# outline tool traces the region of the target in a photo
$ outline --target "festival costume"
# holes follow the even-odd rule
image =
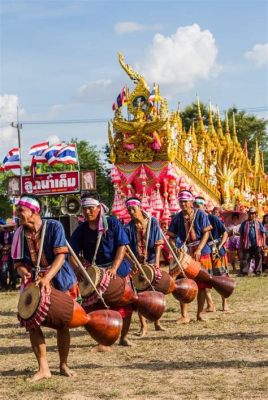
[[[147,225],[145,229],[138,229],[135,223],[132,219],[129,223],[124,226],[125,231],[129,239],[130,243],[130,247],[136,257],[141,264],[147,263],[151,264],[155,264],[156,254],[156,246],[159,246],[163,244],[163,241],[161,237],[160,228],[157,220],[153,217],[148,217],[147,221],[148,221]],[[153,286],[157,284],[162,277],[161,270],[154,267],[155,271],[155,275],[154,280],[152,283]],[[148,244],[146,243],[148,240]]]
[[[213,254],[213,250],[211,254],[212,260],[212,269],[213,275],[219,276],[220,275],[228,275],[228,268],[227,270],[228,264],[226,251],[223,245],[220,250],[217,251],[218,254]],[[217,217],[213,215],[209,214],[208,216],[212,229],[210,233],[210,237],[209,241],[211,239],[216,242],[215,245],[219,244],[222,236],[226,231],[226,229],[224,225],[221,220]]]
[[[0,232],[0,275],[1,287],[8,290],[8,284],[7,282],[9,274],[9,286],[14,289],[16,288],[17,274],[11,256],[11,246],[14,234],[15,232],[7,230]]]
[[[42,227],[38,232],[31,232],[21,226],[15,233],[12,248],[12,254],[15,261],[15,267],[26,267],[28,271],[32,273],[32,278],[27,281],[26,285],[22,285],[22,290],[35,280],[37,258],[40,245]],[[49,270],[51,265],[58,254],[64,254],[67,256],[68,251],[64,230],[60,222],[53,220],[46,220],[46,233],[44,239],[43,249],[40,262],[40,269],[39,276],[44,277]],[[74,300],[79,300],[79,290],[77,280],[73,270],[66,257],[65,260],[60,269],[52,279],[51,284],[54,288],[69,295]],[[36,321],[33,321],[33,324],[25,324],[23,320],[19,318],[21,325],[24,325],[28,330],[36,326]]]
[[[264,245],[264,236],[265,230],[263,226],[259,221],[255,220],[250,221],[249,220],[242,222],[240,229],[241,244],[242,254],[242,258],[240,262],[240,271],[241,275],[249,273],[249,268],[250,262],[254,257],[255,261],[254,273],[259,275],[262,271],[262,248]]]
[[[105,269],[111,267],[117,251],[118,247],[130,244],[128,238],[120,222],[114,217],[107,216],[106,219],[107,225],[106,229],[102,234],[98,250],[96,255],[95,264],[99,267]],[[84,260],[83,264],[86,268],[92,263],[97,243],[98,233],[99,233],[98,229],[94,230],[90,228],[88,222],[84,221],[73,233],[70,240],[71,246],[77,255],[81,253]],[[131,271],[131,265],[125,258],[121,263],[117,271],[117,275],[126,280],[126,284],[130,284],[128,277]],[[121,307],[112,306],[112,309],[120,312],[122,318],[130,317],[132,313],[132,305]],[[103,308],[103,306],[98,300],[98,296],[90,299],[90,302],[83,298],[83,306],[87,307],[90,306],[95,309]],[[109,284],[111,278],[106,275],[104,275],[101,287],[102,292],[106,290]]]
[[[179,249],[184,245],[186,245],[190,255],[193,256],[204,233],[210,231],[212,227],[211,226],[207,214],[201,210],[197,209],[191,218],[186,218],[182,211],[181,211],[173,217],[169,227],[168,231],[172,233],[176,236],[176,245]],[[203,267],[207,269],[210,274],[212,271],[211,255],[210,257],[211,249],[206,243],[201,252],[201,256],[199,260]],[[210,284],[203,282],[197,282],[199,289],[211,288]],[[193,216],[194,217],[194,221],[192,225]]]

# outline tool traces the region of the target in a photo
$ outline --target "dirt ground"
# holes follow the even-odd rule
[[[228,314],[220,311],[221,305],[220,296],[213,292],[213,296],[218,312],[206,314],[207,322],[194,322],[196,307],[195,301],[190,307],[192,322],[186,326],[175,323],[179,316],[179,304],[170,294],[167,298],[167,310],[161,320],[167,330],[163,332],[154,331],[153,323],[149,325],[150,330],[147,336],[141,339],[134,335],[140,327],[135,313],[129,336],[136,347],[126,349],[115,344],[111,353],[90,353],[94,343],[83,328],[72,330],[72,335],[69,363],[77,374],[77,378],[66,378],[59,375],[55,331],[44,328],[47,341],[49,362],[53,375],[51,379],[33,384],[27,382],[26,378],[32,375],[36,368],[36,362],[30,347],[28,335],[23,329],[18,327],[16,316],[17,293],[0,293],[1,310],[0,315],[0,368],[1,382],[0,399],[61,399],[65,400],[106,399],[126,399],[130,400],[161,399],[169,400],[186,399],[206,400],[223,399],[268,399],[268,276],[259,277],[237,278],[237,289],[229,301],[231,310]]]

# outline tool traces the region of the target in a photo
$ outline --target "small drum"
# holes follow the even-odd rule
[[[140,270],[138,272],[133,274],[131,278],[132,278],[132,283],[134,287],[135,287],[137,291],[144,291],[150,288],[152,285],[154,278],[154,269],[153,265],[147,264],[141,265],[145,275],[145,277]]]
[[[182,268],[187,278],[194,279],[196,278],[200,271],[201,266],[200,262],[194,260],[190,255],[185,252],[181,252],[178,256],[179,261]],[[173,277],[175,277],[181,274],[181,269],[178,265],[175,260],[172,260],[172,261],[170,265],[170,269],[169,274]]]
[[[72,319],[74,308],[74,302],[70,296],[63,292],[59,291],[52,287],[50,295],[46,294],[45,290],[40,290],[39,286],[35,286],[35,283],[30,283],[20,295],[18,306],[18,316],[21,326],[25,326],[26,329],[29,330],[41,325],[53,328],[54,329],[59,329],[69,325],[68,324]]]
[[[137,291],[142,291],[150,289],[151,285],[156,291],[162,292],[164,294],[171,293],[175,288],[175,282],[168,273],[157,268],[150,264],[145,264],[141,266],[147,278],[146,280],[141,271],[137,273],[132,276],[132,282]]]
[[[107,272],[104,268],[100,268],[96,266],[90,266],[86,268],[86,271],[90,277],[98,291],[102,293],[104,299],[107,304],[114,304],[119,302],[122,297],[124,293],[125,287],[125,281],[118,275],[115,279],[111,279]],[[88,306],[92,305],[99,301],[99,297],[91,283],[82,280],[79,284],[80,291],[82,296],[84,300],[82,305],[86,304]]]

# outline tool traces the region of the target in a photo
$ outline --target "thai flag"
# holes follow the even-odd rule
[[[47,141],[45,142],[39,143],[31,146],[30,149],[29,154],[33,156],[41,156],[44,151],[49,147],[49,142]]]
[[[78,164],[77,155],[76,145],[74,144],[68,144],[58,151],[55,156],[53,161],[49,164],[52,165],[53,165],[57,163],[70,164]]]
[[[61,150],[64,145],[62,144],[55,144],[57,145],[53,145],[48,148],[43,152],[41,157],[45,158],[47,161],[49,165],[53,165],[54,161],[56,160],[56,156],[59,150]],[[39,160],[38,162],[40,162]]]
[[[120,94],[118,95],[115,103],[113,103],[112,107],[113,111],[116,111],[117,109],[122,107],[122,105],[126,104],[127,100],[127,88],[124,86]]]
[[[154,87],[149,96],[148,100],[150,103],[154,103],[155,101],[156,96],[155,87]]]
[[[20,159],[19,148],[15,147],[17,148],[13,148],[8,152],[3,161],[2,170],[6,171],[8,170],[15,169],[19,169],[20,167]]]

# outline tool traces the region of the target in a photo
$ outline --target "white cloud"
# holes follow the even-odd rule
[[[89,82],[89,83],[81,85],[78,89],[74,99],[77,101],[84,102],[101,99],[102,97],[106,95],[107,91],[111,88],[112,80],[110,79],[100,79],[98,80]]]
[[[11,122],[16,123],[17,119],[18,95],[13,95],[5,94],[0,96],[0,108],[1,126],[0,128],[1,132],[0,137],[1,135],[1,158],[3,158],[3,155],[14,146],[18,146],[17,133],[17,129],[10,126]],[[20,109],[19,115],[23,115],[25,110]]]
[[[268,63],[268,43],[264,43],[266,44],[255,44],[252,50],[245,53],[245,58],[254,63],[257,67],[261,67]]]
[[[115,33],[121,35],[119,34],[124,34],[128,33],[137,32],[148,30],[158,30],[162,29],[162,26],[160,24],[150,25],[141,24],[134,22],[128,21],[130,22],[120,22],[115,25],[114,28]]]
[[[187,90],[193,87],[195,81],[199,79],[208,79],[218,74],[219,67],[216,63],[216,59],[218,51],[216,45],[215,40],[212,34],[209,30],[202,30],[196,23],[190,26],[179,27],[175,33],[168,37],[158,33],[154,37],[152,44],[147,51],[145,60],[140,68],[145,77],[151,82],[155,82],[169,86],[171,91],[180,91]]]
[[[49,142],[50,147],[52,145],[53,145],[61,143],[61,139],[56,135],[52,135],[47,138],[47,139]]]

